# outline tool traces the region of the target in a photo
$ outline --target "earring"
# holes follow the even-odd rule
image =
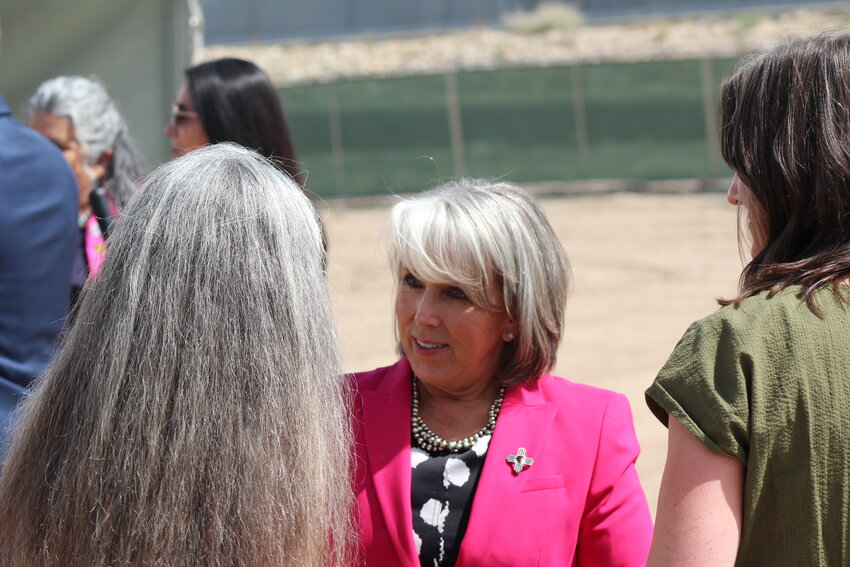
[[[505,333],[504,338],[505,341],[508,342],[512,341],[514,338],[514,333],[511,331],[509,331]]]

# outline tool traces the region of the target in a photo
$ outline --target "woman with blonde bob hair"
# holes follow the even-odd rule
[[[223,566],[346,565],[350,546],[350,440],[346,387],[339,371],[337,339],[322,273],[323,249],[314,209],[295,183],[256,153],[227,143],[195,151],[156,170],[118,221],[102,271],[84,288],[79,314],[58,356],[21,409],[0,482],[0,565],[110,566],[115,565]]]
[[[461,179],[395,205],[390,216],[390,261],[397,283],[395,306],[397,338],[402,359],[392,366],[354,375],[358,392],[355,424],[359,458],[355,485],[363,559],[367,565],[643,565],[653,529],[645,500],[633,466],[639,451],[625,397],[549,375],[560,343],[570,273],[565,253],[536,200],[520,188],[504,183]]]

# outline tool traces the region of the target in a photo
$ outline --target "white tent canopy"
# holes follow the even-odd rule
[[[95,75],[104,83],[129,125],[130,133],[142,152],[148,166],[153,166],[169,157],[168,142],[162,132],[169,108],[182,81],[182,71],[190,62],[196,33],[200,33],[200,17],[195,0],[77,0],[70,2],[63,0],[0,0],[0,90],[16,117],[22,121],[24,104],[41,82],[59,75]]]

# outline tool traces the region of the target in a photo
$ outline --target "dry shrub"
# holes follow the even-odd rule
[[[548,2],[539,5],[533,11],[519,11],[503,14],[503,22],[508,29],[517,33],[530,34],[543,33],[555,30],[561,31],[570,30],[580,27],[583,23],[583,15],[580,9],[570,3]]]

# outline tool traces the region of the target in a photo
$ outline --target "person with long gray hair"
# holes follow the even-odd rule
[[[151,176],[117,222],[102,270],[83,290],[77,318],[56,359],[21,408],[0,481],[0,565],[102,566],[121,565],[218,566],[347,565],[351,547],[351,440],[347,382],[341,375],[336,332],[322,269],[323,251],[315,210],[295,183],[257,153],[231,144],[219,144],[193,152],[160,167]]]
[[[74,301],[88,274],[97,272],[105,254],[104,231],[106,227],[102,217],[121,210],[133,195],[144,173],[139,156],[128,134],[126,123],[103,85],[95,79],[78,76],[60,76],[44,82],[27,103],[28,125],[49,139],[62,151],[77,179],[79,202],[80,247],[75,259],[72,280],[72,297]],[[109,202],[102,213],[100,225],[93,213],[93,206],[99,202],[101,185]]]

